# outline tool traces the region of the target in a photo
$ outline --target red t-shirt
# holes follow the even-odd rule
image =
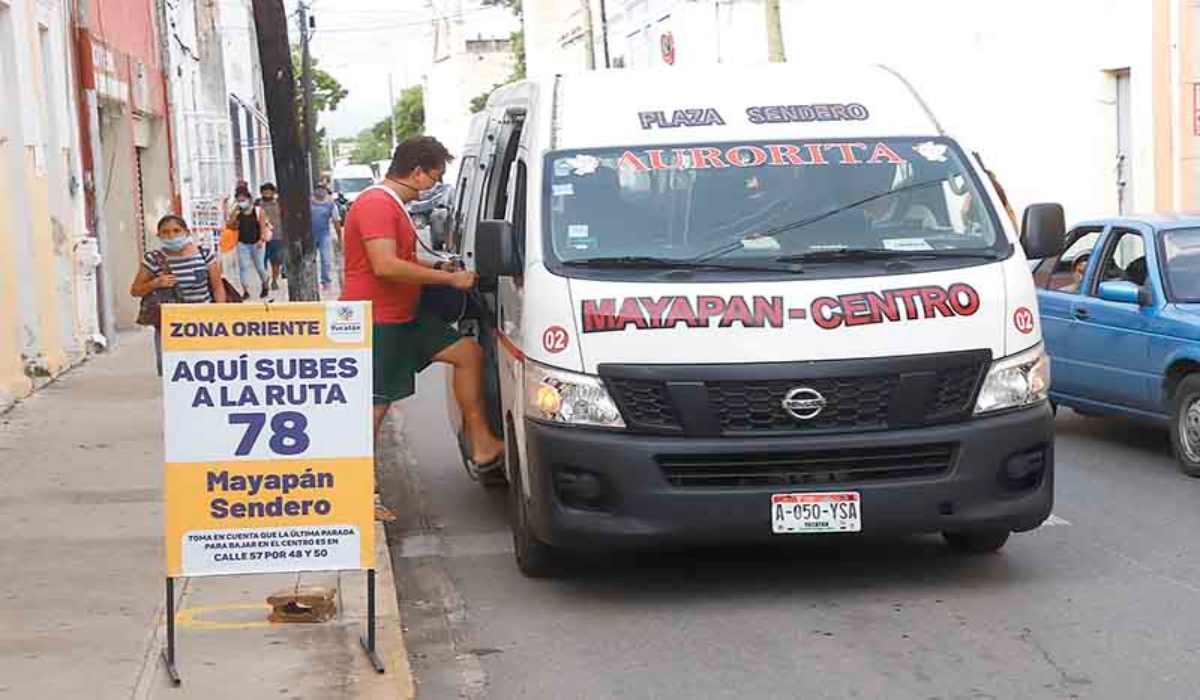
[[[395,239],[397,256],[402,260],[417,263],[416,246],[417,234],[410,217],[392,194],[378,189],[371,189],[359,195],[347,215],[344,230],[345,283],[341,300],[368,300],[373,302],[373,319],[375,323],[407,323],[417,318],[421,290],[419,285],[380,279],[373,274],[363,241],[374,239]]]

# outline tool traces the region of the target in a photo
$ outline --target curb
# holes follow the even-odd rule
[[[388,653],[386,659],[388,668],[387,673],[394,675],[401,700],[414,700],[416,694],[404,634],[404,629],[398,602],[399,589],[396,584],[385,527],[382,522],[375,521],[375,534],[377,569],[377,616],[379,624],[379,638],[381,645]]]

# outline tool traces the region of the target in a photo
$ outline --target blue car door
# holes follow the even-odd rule
[[[1134,229],[1114,227],[1106,237],[1099,258],[1093,255],[1084,284],[1085,292],[1070,302],[1070,314],[1075,324],[1067,342],[1067,353],[1070,357],[1073,376],[1073,394],[1081,398],[1119,408],[1157,412],[1157,406],[1151,406],[1152,382],[1158,381],[1158,372],[1150,367],[1149,359],[1155,309],[1137,304],[1106,301],[1098,297],[1099,284],[1106,281],[1130,281],[1143,286],[1147,281],[1147,235]]]
[[[1087,263],[1104,230],[1104,226],[1081,226],[1068,233],[1064,254],[1044,260],[1035,271],[1044,343],[1052,361],[1052,393],[1059,397],[1077,395],[1088,387],[1087,370],[1072,355],[1072,339],[1077,323],[1072,313],[1073,304],[1079,299],[1081,286],[1084,280],[1078,273]]]

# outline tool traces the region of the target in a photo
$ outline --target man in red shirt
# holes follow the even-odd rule
[[[403,204],[416,199],[421,191],[433,188],[439,182],[452,155],[433,137],[417,137],[401,143],[396,149],[387,176],[380,186],[361,193],[348,213],[344,227],[345,284],[341,299],[373,301],[374,426],[377,433],[390,404],[415,393],[415,375],[434,361],[454,366],[453,390],[461,409],[474,463],[483,471],[496,465],[504,455],[504,443],[491,432],[486,416],[482,387],[482,350],[474,340],[461,337],[455,329],[437,317],[420,313],[420,294],[423,286],[448,286],[467,292],[477,283],[474,272],[457,270],[452,263],[430,267],[416,258],[417,232]]]

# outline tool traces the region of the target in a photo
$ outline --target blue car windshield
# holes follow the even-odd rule
[[[1200,302],[1200,229],[1179,229],[1164,232],[1162,236],[1167,284],[1173,300],[1179,302]]]
[[[849,249],[862,249],[935,254],[939,251],[1003,252],[1008,248],[989,199],[981,194],[978,181],[954,141],[938,138],[877,138],[851,142],[820,140],[619,147],[550,153],[547,172],[549,244],[555,258],[566,263],[618,256],[641,256],[672,260],[718,257],[750,261]]]

